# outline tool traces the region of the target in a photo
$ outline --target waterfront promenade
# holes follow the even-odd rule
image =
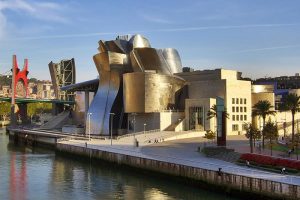
[[[291,175],[285,175],[263,171],[261,170],[253,169],[224,161],[206,157],[197,151],[198,146],[203,142],[203,138],[190,138],[188,139],[174,140],[151,144],[140,147],[134,147],[133,144],[123,142],[119,142],[114,139],[111,146],[110,140],[102,140],[92,139],[91,141],[83,140],[75,140],[61,141],[58,143],[62,144],[81,147],[119,154],[166,162],[187,166],[217,171],[220,167],[223,173],[224,172],[248,177],[261,179],[300,186],[300,177]]]

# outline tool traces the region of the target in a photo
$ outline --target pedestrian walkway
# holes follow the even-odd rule
[[[300,177],[297,176],[285,175],[258,170],[236,165],[235,164],[216,159],[208,158],[198,152],[197,153],[197,148],[201,142],[206,140],[202,138],[188,138],[190,139],[175,140],[162,142],[149,145],[141,147],[135,147],[132,145],[118,143],[116,140],[112,141],[112,145],[110,145],[110,141],[106,140],[94,140],[90,141],[76,140],[62,141],[59,143],[78,146],[94,149],[133,156],[178,164],[189,166],[217,171],[220,167],[222,171],[229,173],[245,176],[264,179],[279,182],[297,185],[300,185]]]

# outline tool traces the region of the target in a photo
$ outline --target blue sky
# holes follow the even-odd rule
[[[8,71],[11,65],[11,56],[16,53],[21,66],[24,58],[29,58],[30,68],[30,77],[37,77],[41,79],[50,79],[48,68],[48,64],[51,60],[56,62],[60,60],[74,57],[77,67],[77,80],[81,81],[94,78],[98,75],[92,59],[93,55],[97,53],[99,39],[112,40],[119,34],[132,34],[139,33],[148,38],[154,48],[174,47],[180,52],[183,65],[198,69],[207,69],[222,68],[239,70],[246,76],[253,78],[269,76],[292,75],[299,71],[300,61],[300,1],[296,0],[283,1],[276,0],[165,0],[130,1],[118,0],[102,1],[96,0],[74,1],[68,0],[62,1],[40,0],[0,0],[0,73]]]

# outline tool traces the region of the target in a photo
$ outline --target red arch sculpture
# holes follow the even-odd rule
[[[13,67],[15,68],[15,79],[13,87],[15,92],[14,96],[15,98],[17,93],[16,90],[17,89],[16,87],[18,82],[21,81],[23,82],[26,92],[25,90],[25,97],[29,96],[28,95],[28,80],[27,76],[29,72],[28,69],[28,59],[24,59],[24,65],[22,70],[21,71],[18,67],[17,58],[15,54],[13,57]],[[13,71],[14,73],[14,70],[12,70]]]

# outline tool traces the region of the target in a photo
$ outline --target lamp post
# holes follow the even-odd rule
[[[110,113],[111,127],[110,133],[111,145],[112,147],[112,138],[113,124],[113,115],[114,117],[115,113]]]
[[[148,124],[144,123],[144,135],[146,130],[146,125]]]
[[[93,113],[87,113],[88,117],[88,123],[89,129],[88,127],[89,137],[89,142],[91,140],[90,138],[91,132],[90,134],[91,129],[90,131],[91,123],[91,119],[90,118],[92,114]]]

